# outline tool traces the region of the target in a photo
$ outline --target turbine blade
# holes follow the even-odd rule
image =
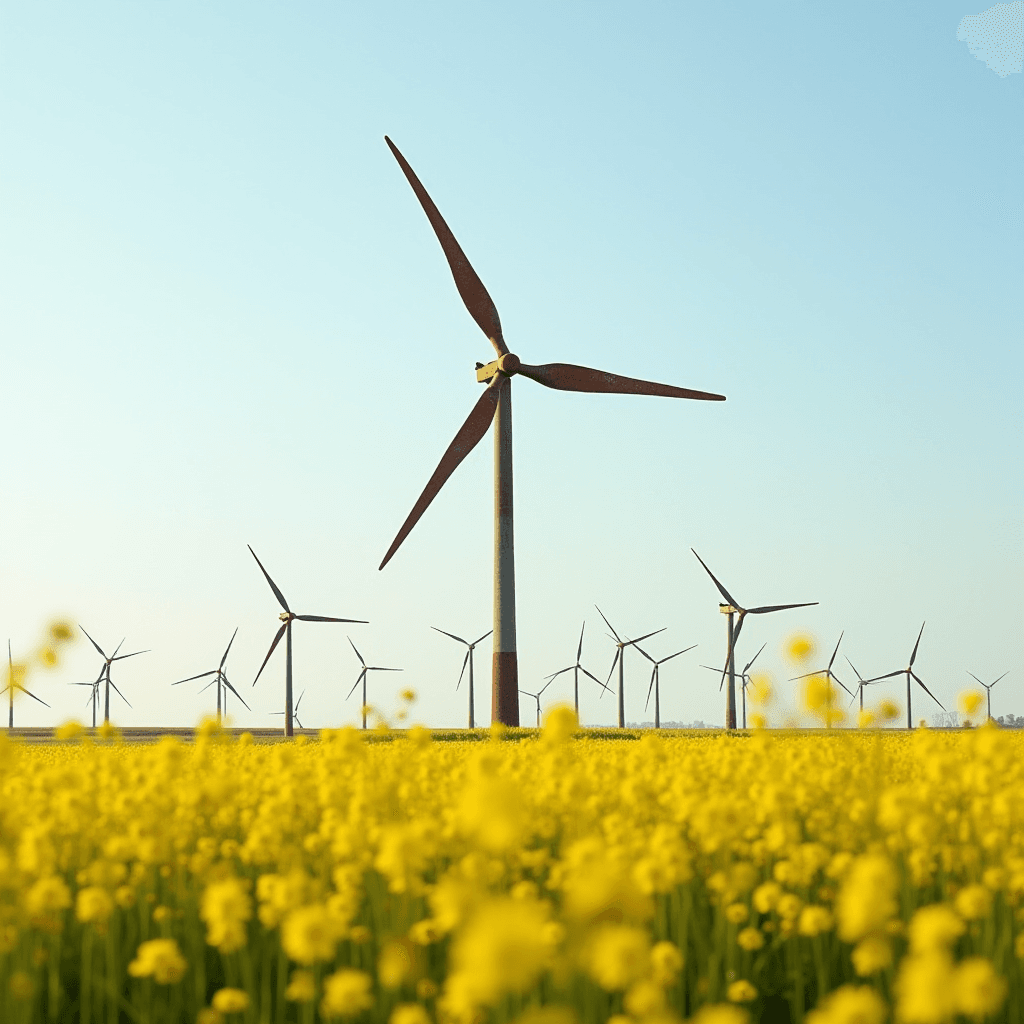
[[[434,231],[449,264],[456,286],[469,313],[500,355],[506,354],[508,349],[503,339],[499,316],[492,299],[430,197],[407,161],[386,135],[385,140],[410,184]]]
[[[171,684],[172,685],[177,685],[202,678],[211,675],[217,675],[219,670],[213,670],[199,674],[183,679]]]
[[[223,669],[227,657],[238,631],[238,627],[236,627],[233,633],[228,645],[220,662],[219,669]]]
[[[945,711],[944,707],[941,703],[931,692],[919,677],[911,671],[910,674],[933,700]]]
[[[841,635],[837,643],[832,656],[828,664],[828,668],[830,671],[837,655],[839,647],[845,631],[841,631]]]
[[[361,654],[355,646],[350,637],[346,637],[360,661],[364,668],[366,667],[366,663]]]
[[[256,555],[250,544],[249,549],[264,575],[272,590],[282,607],[285,611],[290,613],[290,609],[285,599],[283,594]]]
[[[460,637],[443,630],[442,630],[437,627],[429,627],[436,631],[453,639],[461,643],[468,645],[467,641]]]
[[[252,710],[249,706],[230,682],[226,676],[222,676],[224,683],[238,698],[248,710]]]
[[[252,685],[255,686],[263,670],[287,629],[288,623],[284,622],[276,634],[265,658],[256,676]]]
[[[649,661],[653,664],[656,664],[655,660],[634,641],[633,644],[636,650],[640,653]]]
[[[469,660],[471,652],[468,648],[465,655],[456,689],[459,690],[463,676]]]
[[[725,401],[723,395],[642,380],[568,363],[551,363],[538,365],[521,364],[518,373],[548,388],[570,392],[626,394],[712,401]]]
[[[96,642],[87,632],[80,624],[80,628],[87,637],[93,645],[97,652],[106,660],[106,655]]]
[[[621,638],[614,629],[611,624],[606,617],[599,607],[595,603],[595,607],[608,627],[614,635],[617,641],[621,642]]]
[[[875,682],[905,674],[905,670],[901,669],[896,671],[868,679],[862,681],[866,684]]]
[[[912,667],[914,663],[925,624],[923,623],[920,631],[911,656],[909,667]]]
[[[576,663],[578,664],[581,658],[582,652],[582,645],[585,627],[585,619],[584,621],[581,630],[579,642],[578,647]]]
[[[51,707],[46,702],[39,698],[24,687],[18,684],[17,688],[31,697],[35,700],[47,707]]]
[[[612,675],[617,665],[622,652],[621,648],[617,648],[615,656],[605,684],[607,689],[607,682],[610,681]]]
[[[989,683],[989,688],[993,687],[997,683],[1008,674],[1009,670],[1006,671],[999,677],[990,684]]]
[[[566,668],[557,671],[543,678],[551,680],[562,674],[566,672],[571,671],[577,667],[575,664]],[[582,669],[582,666],[579,667]]]
[[[857,676],[857,677],[860,682],[864,682],[864,681],[859,672],[855,667],[850,659],[844,655],[844,656]]]
[[[645,713],[647,711],[657,672],[657,663],[652,671],[651,678],[645,706]]]
[[[983,686],[988,686],[983,681],[972,672],[968,670],[968,674],[978,683]]]
[[[399,531],[379,567],[382,570],[395,553],[457,467],[483,438],[492,423],[502,389],[508,386],[508,379],[498,374],[480,397],[462,426],[457,433]]]
[[[580,668],[582,672],[596,683],[601,686],[603,690],[608,690],[609,688],[595,676],[586,669],[581,665]]]
[[[123,660],[143,653],[150,653],[150,650],[146,650],[133,652],[129,654],[117,656],[111,656],[110,660],[111,662],[119,660]]]
[[[626,645],[635,645],[641,641],[665,631],[668,627],[664,627],[660,629],[647,634],[636,639],[627,641]]]
[[[296,618],[303,621],[327,622],[368,624],[367,620],[353,620],[345,618],[341,618],[313,615],[297,615]]]
[[[127,638],[123,638],[121,642],[117,646],[114,651],[109,660],[113,661],[125,640]]]
[[[852,693],[849,689],[836,674],[829,669],[827,672],[828,677],[835,681],[843,689],[848,693],[852,695]]]
[[[746,674],[752,666],[764,649],[766,645],[766,641],[754,656],[746,665],[743,670],[743,673]]]
[[[770,606],[761,606],[745,610],[750,614],[761,614],[784,610],[792,609],[802,607],[815,606],[819,602],[805,602],[807,603],[789,604]]]
[[[668,661],[673,659],[681,654],[686,653],[690,650],[694,649],[697,645],[696,644],[677,652],[661,660],[658,664],[663,664]]]
[[[691,548],[692,551],[713,581],[721,594],[729,605],[735,608],[740,608],[739,604],[735,601],[724,587],[718,580],[696,552],[695,549]]]
[[[217,679],[212,680],[200,689],[199,693],[203,693],[217,682]]]
[[[485,639],[490,636],[494,629],[488,630],[485,634],[473,642],[474,647]]]
[[[356,681],[351,689],[345,699],[348,700],[359,685],[362,680],[366,674],[366,669],[365,666],[357,677]]]
[[[741,610],[738,619],[735,630],[733,634],[733,651],[735,656],[736,643],[737,644],[743,626],[747,612],[745,610]]]
[[[111,686],[115,691],[125,702],[130,708],[132,707],[130,703],[109,677],[108,676],[108,680]]]

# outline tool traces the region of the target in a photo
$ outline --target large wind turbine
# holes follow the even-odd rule
[[[944,705],[935,697],[916,673],[914,673],[913,668],[924,627],[923,623],[912,652],[908,666],[904,668],[866,680],[865,683],[872,683],[902,675],[906,676],[907,707],[908,719],[908,729],[913,729],[913,723],[911,709],[911,677],[915,680],[936,703],[945,711]]]
[[[280,605],[284,610],[278,617],[283,623],[276,634],[265,658],[253,682],[254,686],[282,637],[286,635],[286,673],[284,721],[284,731],[286,736],[293,736],[293,727],[292,622],[297,619],[303,621],[349,623],[368,624],[362,620],[353,620],[315,615],[299,615],[291,611],[283,594],[267,572],[250,545],[249,549],[264,575]]]
[[[585,628],[585,620],[580,634],[576,659],[574,664],[555,672],[545,678],[549,681],[566,672],[572,671],[574,675],[574,709],[579,723],[579,673],[582,672],[607,691],[608,687],[595,676],[582,666],[581,662],[583,637]]]
[[[110,687],[131,707],[130,703],[112,681],[110,671],[112,662],[126,659],[148,651],[139,651],[124,655],[117,655],[125,640],[122,640],[111,656],[107,655],[80,624],[80,628],[87,637],[104,660],[99,674],[93,683],[77,684],[93,686],[93,728],[96,724],[96,709],[98,701],[100,684],[105,682],[104,693],[104,723],[109,722]]]
[[[665,631],[666,627],[631,640],[620,637],[598,606],[594,605],[614,636],[616,647],[616,653],[608,675],[608,681],[618,665],[618,727],[625,728],[624,693],[624,653],[626,647],[633,646],[661,632]]]
[[[474,671],[473,656],[476,646],[491,634],[490,630],[482,636],[471,643],[453,634],[435,627],[430,627],[436,631],[466,646],[467,650],[463,663],[456,689],[458,690],[468,663],[469,669],[468,689],[469,693],[468,716],[468,725],[470,729],[475,728],[474,689]]]
[[[229,688],[248,710],[252,710],[229,681],[224,666],[235,637],[238,631],[236,627],[217,668],[176,682],[171,685],[178,685],[213,675],[215,679],[199,690],[200,694],[211,685],[217,685],[217,720],[220,721],[222,717],[222,689],[223,691],[223,710],[226,715],[226,692]]]
[[[992,721],[991,708],[991,688],[1003,678],[1008,672],[1008,670],[990,684],[986,684],[981,680],[972,672],[968,671],[968,674],[987,690],[987,706],[988,710],[987,715],[988,719]]]
[[[636,649],[651,662],[653,666],[650,685],[645,706],[645,713],[650,701],[651,693],[653,688],[655,700],[655,728],[660,729],[660,666],[666,662],[695,648],[698,645],[693,645],[664,658],[656,660],[636,644]]]
[[[448,260],[456,286],[468,311],[495,349],[499,358],[485,365],[477,363],[476,380],[488,385],[453,440],[392,543],[379,568],[387,564],[456,468],[482,439],[493,421],[495,428],[494,615],[492,667],[492,719],[511,726],[519,724],[514,565],[511,377],[518,374],[552,389],[577,392],[616,393],[721,401],[725,396],[630,378],[571,364],[558,363],[525,365],[506,345],[496,307],[445,221],[408,163],[392,142],[385,139],[420,203]]]
[[[723,678],[728,674],[729,686],[727,704],[726,729],[736,729],[735,653],[735,644],[739,637],[745,618],[749,614],[758,615],[796,608],[816,605],[819,602],[813,602],[744,608],[735,601],[692,547],[691,549],[715,584],[726,603],[719,603],[720,612],[728,616],[728,641],[726,665],[723,671]],[[738,614],[738,621],[733,620]]]
[[[367,729],[367,676],[370,671],[380,671],[399,672],[403,669],[367,665],[361,654],[352,642],[351,638],[347,638],[362,667],[355,683],[346,698],[347,701],[362,681],[362,728]]]
[[[16,680],[11,651],[11,645],[9,639],[9,667],[8,680],[4,690],[0,690],[0,694],[6,690],[9,694],[9,728],[13,729],[14,725],[14,694],[15,690],[19,690],[36,700],[40,703],[49,708],[50,707],[47,703],[30,692],[21,683]]]

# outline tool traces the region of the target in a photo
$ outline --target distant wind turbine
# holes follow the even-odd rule
[[[250,545],[249,549],[284,611],[278,617],[283,623],[276,634],[253,683],[254,687],[282,636],[286,636],[286,666],[284,724],[284,732],[287,737],[293,735],[293,700],[292,643],[292,621],[297,620],[305,621],[368,624],[362,620],[355,620],[315,615],[299,615],[291,611],[283,594],[262,564]]]
[[[117,655],[125,640],[122,640],[111,656],[107,655],[80,624],[80,628],[87,637],[104,660],[99,674],[93,683],[76,684],[93,686],[93,728],[96,724],[96,708],[98,701],[100,684],[104,682],[104,723],[109,722],[110,689],[113,688],[131,709],[130,703],[112,681],[111,676],[111,666],[113,662],[126,659],[148,651],[139,651],[124,655]]]
[[[728,616],[728,640],[726,665],[723,671],[723,678],[728,674],[729,686],[727,704],[726,729],[736,729],[735,653],[735,646],[740,634],[746,616],[764,614],[796,608],[817,605],[818,602],[813,602],[745,608],[735,601],[699,556],[695,550],[690,548],[713,581],[726,603],[719,605],[720,612]],[[734,623],[734,618],[738,614],[738,620]]]
[[[915,680],[928,695],[945,711],[944,705],[934,696],[921,679],[913,670],[914,664],[925,623],[923,623],[912,652],[908,666],[894,671],[865,681],[867,683],[872,683],[902,675],[906,676],[907,705],[908,721],[908,729],[913,729],[913,724],[911,705],[911,677]]]
[[[833,671],[832,667],[836,658],[839,647],[845,631],[842,631],[838,640],[835,648],[826,668],[800,675],[796,677],[792,677],[789,681],[795,681],[812,677],[813,676],[823,676],[836,683],[852,697],[855,697],[854,692],[849,689]],[[831,725],[830,719],[828,724]]]
[[[543,693],[551,684],[551,678],[536,694],[520,689],[519,693],[530,697],[536,701],[536,724],[539,729],[541,725],[541,711],[540,698]]]
[[[470,729],[475,728],[474,693],[474,668],[473,657],[475,646],[491,635],[492,629],[479,638],[471,643],[453,634],[435,627],[430,627],[436,631],[466,646],[467,650],[463,663],[456,689],[458,691],[468,663],[469,668],[468,691],[469,696],[468,707],[468,725]]]
[[[305,690],[303,690],[296,702],[293,711],[293,719],[300,729],[305,728],[301,722],[299,715],[299,711]],[[271,715],[284,715],[283,710],[278,712],[272,712]]]
[[[362,728],[367,729],[367,676],[370,671],[378,671],[399,672],[403,669],[367,665],[362,656],[349,637],[347,638],[362,666],[361,670],[352,688],[346,698],[347,701],[362,681]]]
[[[9,671],[7,685],[0,691],[0,695],[5,691],[9,692],[9,728],[14,728],[14,694],[15,690],[20,690],[40,703],[49,708],[51,706],[27,690],[21,683],[16,681],[11,652],[11,643],[9,639],[8,645],[9,649]]]
[[[594,605],[614,636],[616,647],[616,653],[608,677],[609,681],[617,665],[618,667],[618,727],[625,728],[624,689],[624,655],[625,649],[664,631],[667,627],[652,632],[631,640],[621,638],[598,606]]]
[[[600,686],[604,691],[608,691],[608,686],[581,665],[582,647],[585,625],[584,620],[580,635],[575,663],[544,678],[551,681],[561,674],[571,671],[574,673],[574,709],[579,723],[579,673],[582,672]]]
[[[991,691],[992,687],[1008,674],[1008,670],[990,684],[986,684],[981,680],[972,672],[968,671],[968,674],[987,690],[987,703],[988,711],[987,716],[989,720],[992,720],[991,707]]]
[[[660,729],[660,666],[680,655],[693,649],[698,645],[694,645],[661,659],[656,660],[637,644],[636,649],[651,662],[653,666],[650,685],[645,706],[645,713],[649,705],[652,689],[655,697],[655,728]]]
[[[863,678],[850,659],[844,655],[858,679],[858,684],[856,690],[855,701],[859,695],[859,710],[864,711],[864,687],[872,682],[872,680],[864,680]]]
[[[486,365],[477,363],[476,380],[487,386],[446,451],[381,562],[381,570],[387,564],[457,467],[484,437],[493,422],[495,428],[494,533],[494,634],[492,660],[492,719],[515,727],[519,722],[513,523],[512,379],[516,374],[551,389],[573,392],[629,394],[715,401],[725,400],[722,395],[634,379],[573,364],[557,363],[530,365],[522,362],[506,345],[495,304],[414,171],[390,139],[384,137],[426,215],[448,261],[457,289],[470,315],[494,347],[498,358]]]
[[[222,717],[222,688],[223,692],[223,713],[226,714],[226,692],[229,688],[248,710],[252,710],[229,681],[225,669],[225,663],[235,637],[238,631],[236,627],[217,668],[176,682],[171,685],[176,685],[204,678],[213,675],[214,679],[198,692],[202,693],[211,685],[217,685],[217,720],[220,721]]]
[[[749,671],[752,666],[766,646],[766,641],[757,652],[744,667],[739,674],[742,703],[742,725],[743,729],[747,729],[746,702],[745,692],[750,683],[751,679]],[[700,666],[721,675],[720,688],[720,692],[723,687],[726,676],[719,668],[705,665]]]

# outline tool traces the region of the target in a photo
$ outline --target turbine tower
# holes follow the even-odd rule
[[[739,674],[740,682],[740,688],[742,700],[742,728],[747,729],[746,706],[745,692],[750,682],[750,678],[749,670],[762,652],[766,645],[766,641],[757,652],[744,667]],[[721,672],[720,693],[724,685],[725,675],[721,670],[716,667],[703,665],[702,667],[718,674]]]
[[[297,620],[305,621],[368,624],[362,620],[353,620],[315,615],[299,615],[291,611],[283,594],[262,564],[250,545],[250,550],[283,610],[279,617],[283,623],[276,634],[252,685],[255,685],[281,638],[286,635],[286,675],[285,684],[284,735],[293,736],[293,700],[292,643],[292,621]]]
[[[488,385],[450,445],[392,543],[379,568],[383,569],[460,463],[483,438],[493,421],[495,462],[494,601],[492,671],[492,719],[513,726],[519,723],[513,525],[512,377],[518,374],[549,388],[562,391],[630,394],[719,401],[725,396],[629,378],[571,364],[558,363],[531,365],[522,362],[506,345],[496,307],[449,228],[413,170],[388,137],[384,137],[418,199],[447,258],[457,288],[469,313],[493,346],[498,358],[487,364],[477,364],[477,382]]]
[[[618,668],[618,727],[625,728],[624,691],[624,652],[626,647],[634,646],[650,637],[666,630],[667,626],[632,640],[624,640],[615,630],[598,606],[594,605],[614,636],[616,644],[616,653],[608,675],[608,681],[614,672],[617,664]]]
[[[945,711],[944,707],[941,703],[931,692],[917,674],[912,670],[925,624],[923,623],[913,650],[907,667],[882,675],[873,678],[865,681],[867,683],[872,683],[902,675],[906,676],[907,707],[908,719],[908,730],[913,728],[911,705],[911,677],[915,680],[936,703]]]
[[[726,666],[722,671],[723,679],[728,675],[729,683],[727,702],[726,729],[736,729],[735,651],[735,645],[739,637],[746,615],[764,614],[796,608],[816,605],[819,602],[814,602],[745,608],[733,599],[692,547],[691,549],[715,584],[726,603],[719,603],[720,612],[728,617],[727,631],[728,640]]]
[[[456,689],[459,688],[468,663],[469,671],[468,689],[469,693],[468,718],[468,728],[475,729],[474,692],[474,673],[473,654],[476,646],[492,634],[490,630],[482,636],[471,643],[453,634],[435,627],[430,627],[436,631],[466,646],[467,650],[463,663]]]
[[[608,691],[608,687],[595,676],[582,666],[581,662],[583,637],[585,628],[584,620],[580,635],[575,663],[544,678],[549,681],[566,672],[572,671],[574,675],[574,708],[579,724],[579,673],[582,672],[588,677],[601,686],[603,691]]]

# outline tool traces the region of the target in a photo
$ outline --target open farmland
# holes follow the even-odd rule
[[[0,1017],[6,1021],[309,1021],[341,1018],[409,1024],[517,1020],[659,1022],[692,1018],[725,1024],[746,1019],[840,1021],[1020,1020],[1022,939],[1015,911],[1024,887],[1022,737],[991,727],[965,732],[645,736],[634,743],[572,736],[572,714],[554,712],[543,732],[440,743],[418,728],[383,744],[346,729],[288,743],[262,744],[208,727],[189,745],[172,736],[150,745],[75,740],[35,746],[0,740],[3,769]]]

